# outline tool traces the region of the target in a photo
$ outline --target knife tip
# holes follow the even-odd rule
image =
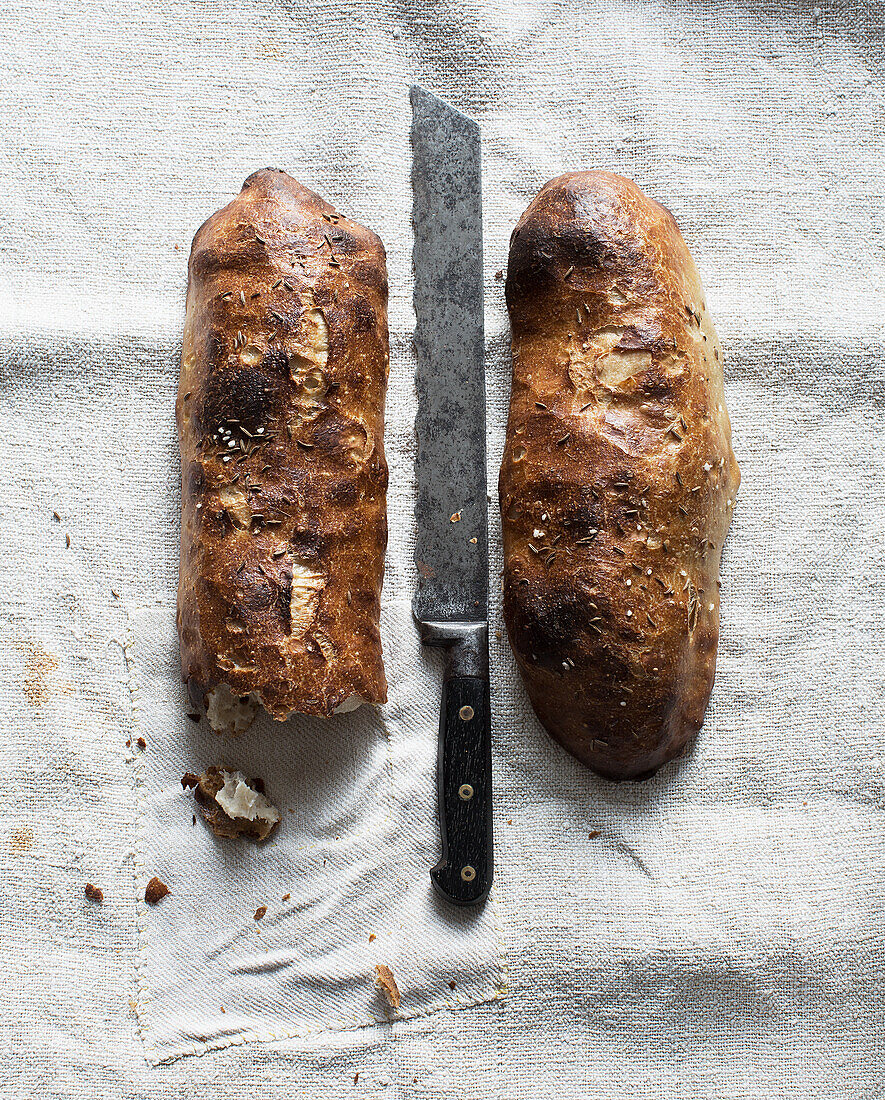
[[[459,110],[446,100],[419,85],[415,84],[409,87],[410,101],[414,115],[418,115],[419,111],[425,111],[431,115],[449,115],[461,120],[467,127],[469,131],[474,131],[478,134],[478,123],[473,119]]]

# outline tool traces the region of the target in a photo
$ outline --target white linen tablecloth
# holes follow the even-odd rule
[[[0,402],[3,536],[0,614],[2,920],[0,924],[0,1091],[4,1098],[262,1098],[414,1097],[598,1100],[882,1097],[885,1093],[883,613],[885,609],[885,6],[875,1],[631,0],[315,1],[25,0],[0,14]],[[338,725],[340,815],[306,783],[285,826],[308,854],[269,872],[243,847],[222,858],[173,781],[176,767],[220,755],[286,769],[279,745],[215,743],[179,724],[170,618],[176,575],[177,458],[172,413],[190,241],[197,226],[263,165],[281,166],[381,235],[389,252],[392,352],[389,421],[391,547],[385,585],[385,646],[402,690],[378,716]],[[567,169],[592,166],[623,172],[672,209],[700,268],[725,353],[727,392],[743,483],[723,566],[722,636],[714,700],[695,752],[646,784],[612,785],[595,778],[551,743],[532,717],[501,634],[496,483],[510,377],[502,281],[513,223],[543,181]],[[462,933],[431,907],[425,872],[433,854],[432,758],[438,667],[418,652],[410,622],[413,388],[408,84],[416,80],[476,117],[483,130],[498,882],[492,906]],[[317,842],[340,858],[346,909],[311,894],[330,919],[313,924],[273,908],[261,948],[296,973],[297,1006],[281,1013],[274,966],[247,965],[249,991],[238,1011],[218,1016],[241,962],[211,971],[209,948],[193,974],[177,950],[212,930],[211,914],[192,903],[207,867],[247,918],[224,942],[259,950],[248,907],[285,871],[317,884]],[[405,1019],[389,1019],[370,989],[373,961],[402,963]],[[176,852],[183,860],[174,894],[149,915],[138,899],[147,873]],[[398,860],[388,940],[374,941],[379,865]],[[383,797],[402,817],[382,853],[361,840]],[[307,997],[311,951],[325,968],[340,937],[340,969],[323,970],[336,995]],[[339,994],[366,1016],[340,1025]],[[103,906],[84,899],[86,880],[103,887]],[[323,736],[305,725],[300,753]]]

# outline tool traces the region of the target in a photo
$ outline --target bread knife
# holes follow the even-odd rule
[[[476,123],[424,89],[410,88],[414,243],[413,248],[417,410],[416,423],[417,530],[415,556],[419,579],[412,606],[423,644],[446,650],[440,721],[437,783],[442,857],[429,874],[438,893],[459,906],[484,902],[493,878],[491,735],[488,647],[488,566],[482,224],[479,128]]]

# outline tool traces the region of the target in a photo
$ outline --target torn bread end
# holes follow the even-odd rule
[[[212,766],[200,777],[195,788],[195,796],[203,816],[216,836],[234,838],[243,835],[259,840],[265,840],[277,826],[281,818],[280,811],[263,795],[263,784],[257,779],[250,780],[237,770]]]
[[[222,683],[211,689],[207,694],[207,719],[212,729],[217,732],[241,733],[248,729],[255,717],[261,702],[259,693],[255,692],[240,696],[234,695],[228,683]]]
[[[262,705],[261,693],[254,691],[246,695],[236,696],[227,683],[222,683],[209,691],[206,696],[207,705],[206,716],[210,726],[216,733],[231,733],[238,736],[250,727]],[[331,713],[335,715],[351,713],[369,701],[357,695],[349,695]],[[303,715],[303,711],[293,710],[283,718],[277,716],[277,720],[286,721]]]

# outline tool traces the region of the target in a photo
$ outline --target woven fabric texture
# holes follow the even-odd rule
[[[885,6],[877,2],[766,0],[386,0],[117,1],[25,0],[0,14],[0,224],[0,460],[4,477],[0,609],[2,839],[0,1075],[3,1097],[268,1100],[323,1097],[609,1100],[866,1100],[882,1096],[885,1077],[883,612],[885,608],[885,168]],[[398,677],[386,714],[351,721],[333,783],[342,817],[324,799],[278,797],[309,859],[334,848],[342,899],[316,934],[294,944],[282,923],[286,875],[322,882],[302,861],[256,883],[253,854],[221,858],[175,784],[174,769],[228,750],[258,770],[283,750],[221,744],[179,724],[169,600],[176,584],[177,458],[172,414],[190,242],[196,227],[263,165],[281,166],[379,234],[387,245],[391,287],[390,548],[385,584],[385,645]],[[743,482],[723,565],[722,634],[714,701],[694,752],[647,784],[611,785],[595,778],[550,743],[529,710],[501,629],[496,485],[510,377],[502,280],[511,228],[540,185],[558,172],[592,165],[624,173],[673,210],[700,269],[724,352],[728,399]],[[477,118],[483,135],[498,880],[493,907],[460,938],[432,909],[425,874],[433,853],[432,747],[439,668],[417,648],[407,606],[413,584],[413,369],[408,84],[416,80]],[[239,905],[235,947],[300,960],[295,990],[311,989],[310,950],[366,1017],[343,1028],[334,998],[302,995],[279,1029],[278,970],[252,966],[244,993],[228,960],[202,984],[179,954],[199,913],[183,900],[185,880],[149,915],[138,900],[146,872],[174,851],[162,838],[174,817],[172,838]],[[389,927],[377,928],[352,905],[365,872],[374,891],[384,853],[362,847],[367,823],[407,822],[383,837],[397,863]],[[415,1012],[390,1020],[370,989],[373,963],[399,961]],[[346,924],[338,970],[329,967],[331,931]],[[236,1044],[201,1054],[211,1028]],[[102,906],[83,897],[87,880],[103,888]],[[270,905],[259,936],[249,907]]]

